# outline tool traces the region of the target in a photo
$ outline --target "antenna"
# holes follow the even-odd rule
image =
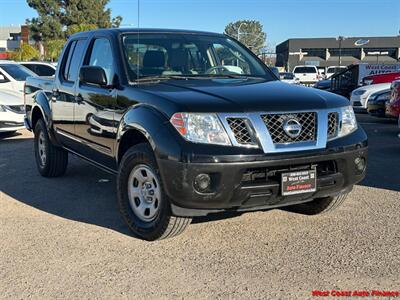
[[[140,0],[137,0],[137,71],[136,73],[137,77],[137,81],[139,78],[139,71],[140,57],[139,52],[140,34]]]

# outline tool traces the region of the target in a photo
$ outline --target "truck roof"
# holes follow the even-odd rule
[[[204,31],[189,30],[181,29],[167,29],[147,28],[111,28],[107,29],[98,29],[90,31],[82,32],[71,35],[71,37],[82,37],[87,36],[95,32],[102,32],[117,35],[125,33],[174,33],[200,35],[205,35],[224,36],[223,34],[219,33],[210,32]]]

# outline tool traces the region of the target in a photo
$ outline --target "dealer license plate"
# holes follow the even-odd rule
[[[299,194],[303,193],[316,192],[316,170],[307,170],[305,171],[299,171],[284,173],[282,173],[281,181],[282,193],[283,196]]]

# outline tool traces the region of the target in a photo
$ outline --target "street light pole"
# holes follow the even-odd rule
[[[242,22],[238,27],[237,32],[237,40],[240,41],[240,29],[242,25],[247,24],[246,22]]]
[[[336,39],[339,41],[339,66],[341,66],[342,58],[342,43],[344,39],[345,41],[345,37],[344,36],[340,36]]]

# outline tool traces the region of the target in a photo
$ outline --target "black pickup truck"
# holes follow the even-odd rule
[[[174,236],[182,232],[194,217],[225,211],[246,211],[285,207],[289,210],[311,215],[329,211],[341,204],[354,185],[365,177],[367,156],[367,135],[357,124],[354,113],[347,99],[328,92],[283,83],[250,51],[237,41],[225,35],[204,32],[142,29],[107,29],[72,35],[63,50],[53,82],[48,79],[28,78],[25,89],[26,115],[25,126],[34,132],[35,157],[40,174],[46,177],[62,176],[66,171],[69,152],[117,175],[117,192],[119,207],[124,220],[135,235],[148,241]]]

